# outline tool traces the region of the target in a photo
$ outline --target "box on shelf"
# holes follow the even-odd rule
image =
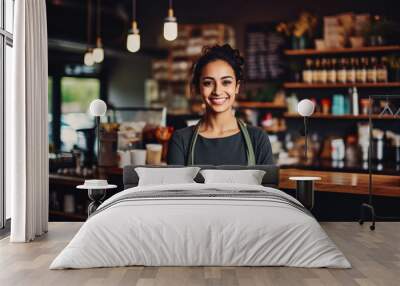
[[[343,13],[338,15],[324,17],[324,40],[326,48],[343,48],[349,44],[350,37],[362,37],[364,31],[370,24],[370,14],[363,14]],[[358,46],[364,42],[357,41]]]

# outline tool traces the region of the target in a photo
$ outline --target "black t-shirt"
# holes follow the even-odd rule
[[[247,165],[248,161],[246,151],[246,144],[242,132],[240,132],[233,135],[221,138],[206,138],[200,135],[197,138],[194,151],[194,160],[193,164],[198,165]],[[167,160],[169,165],[186,165],[191,141],[194,131],[194,126],[181,129],[175,131],[169,143],[168,156]],[[274,164],[271,146],[267,133],[260,128],[247,125],[247,127],[253,147],[257,165]]]

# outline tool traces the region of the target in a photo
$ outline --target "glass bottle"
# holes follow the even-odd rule
[[[376,83],[377,79],[376,61],[376,59],[375,57],[371,57],[369,64],[367,62],[367,82],[374,83]]]
[[[337,81],[340,83],[346,83],[347,78],[346,71],[346,62],[345,58],[341,58],[340,61],[338,70],[337,75]]]
[[[318,59],[315,60],[314,69],[312,71],[312,82],[315,83],[319,83],[320,77],[320,60]]]
[[[356,71],[356,78],[357,82],[361,83],[365,83],[367,78],[367,71],[366,66],[367,68],[366,59],[364,58],[365,57],[361,58],[360,62]]]
[[[320,83],[324,83],[323,84],[327,83],[327,66],[326,59],[322,59],[321,63],[321,67],[320,71],[319,76]]]
[[[377,66],[377,81],[380,82],[387,82],[388,80],[388,76],[387,61],[386,57],[382,57],[378,65]]]
[[[312,83],[313,78],[312,67],[313,63],[311,59],[306,59],[306,64],[304,69],[302,73],[303,77],[303,82],[308,83]]]
[[[336,59],[334,58],[330,60],[328,58],[327,67],[327,81],[330,83],[336,83],[337,78],[336,69]]]
[[[353,58],[351,58],[349,64],[347,66],[346,72],[347,82],[351,83],[355,83],[356,81],[356,74],[355,63],[355,59]]]

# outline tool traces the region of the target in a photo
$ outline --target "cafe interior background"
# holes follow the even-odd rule
[[[75,187],[98,173],[122,189],[122,169],[123,165],[144,163],[164,164],[169,139],[173,131],[194,123],[201,117],[204,107],[200,98],[191,93],[189,84],[192,65],[201,52],[203,46],[228,43],[240,50],[245,59],[245,75],[235,108],[236,115],[268,132],[276,162],[281,168],[338,173],[368,173],[368,129],[369,95],[388,95],[375,101],[372,112],[374,148],[372,170],[374,174],[398,176],[400,169],[400,101],[394,96],[400,93],[400,24],[395,1],[298,1],[292,0],[270,1],[213,1],[209,0],[195,1],[87,0],[48,0],[47,5],[49,72],[48,84],[49,154],[50,178],[49,221],[84,221],[87,217],[86,209],[89,202],[85,191],[77,191]],[[316,192],[314,214],[320,220],[358,220],[360,204],[367,200],[367,184],[363,194],[352,193],[351,189]],[[304,158],[303,118],[297,112],[297,103],[306,97],[316,104],[315,113],[309,119],[308,159]],[[96,126],[94,118],[87,112],[93,99],[104,99],[108,108],[106,116],[101,117],[100,139],[101,143],[100,160],[97,162]],[[374,196],[375,209],[383,215],[395,215],[400,201],[396,195]],[[178,28],[177,38],[170,41],[165,39],[163,27],[167,14],[171,3]],[[389,106],[394,116],[388,111],[380,117],[381,110]],[[140,48],[135,40],[140,34]],[[108,196],[116,192],[109,191]]]

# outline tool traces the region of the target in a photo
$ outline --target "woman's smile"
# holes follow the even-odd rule
[[[209,97],[209,102],[210,100],[211,104],[216,105],[222,105],[227,102],[229,101],[229,96],[217,97],[216,97],[212,96],[214,97]]]

